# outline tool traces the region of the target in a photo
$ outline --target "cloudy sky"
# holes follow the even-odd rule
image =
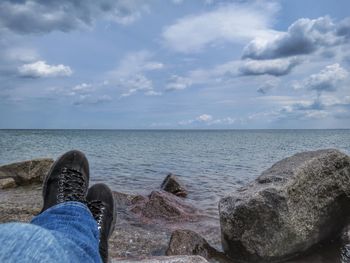
[[[0,0],[0,128],[112,128],[177,129],[200,128],[212,129],[229,128],[235,129],[254,128],[350,128],[350,0],[252,0],[248,1],[182,0],[59,0]]]

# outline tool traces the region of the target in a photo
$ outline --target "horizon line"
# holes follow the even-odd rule
[[[103,131],[237,131],[242,130],[240,131],[249,130],[350,130],[350,128],[211,128],[174,128],[156,128],[158,129],[150,128],[0,128],[0,131],[7,130],[48,130],[46,131],[55,130],[80,130]]]

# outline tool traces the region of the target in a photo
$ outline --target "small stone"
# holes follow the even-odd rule
[[[169,173],[167,176],[164,180],[161,185],[161,189],[168,192],[180,197],[186,197],[188,193],[187,194],[187,190],[183,183],[181,182],[177,175]]]
[[[12,178],[3,178],[5,179],[0,179],[0,189],[3,189],[12,188],[16,187],[16,183],[14,179]]]
[[[209,244],[205,239],[195,232],[190,230],[180,230],[173,231],[166,253],[167,256],[180,255],[198,255],[203,257],[209,260],[213,259],[216,262],[225,262],[225,263],[230,261],[225,255],[209,245]]]

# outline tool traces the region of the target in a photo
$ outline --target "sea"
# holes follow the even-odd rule
[[[0,130],[0,165],[35,158],[50,157],[55,159],[68,150],[77,149],[84,152],[89,160],[91,175],[91,183],[102,182],[107,184],[114,190],[126,193],[139,194],[148,194],[153,190],[158,189],[167,174],[172,173],[177,174],[187,187],[189,192],[188,200],[204,211],[210,216],[218,217],[217,207],[220,198],[233,192],[238,188],[253,180],[264,170],[281,159],[302,151],[330,148],[335,148],[350,155],[350,130]]]

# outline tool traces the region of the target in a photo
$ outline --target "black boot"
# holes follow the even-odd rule
[[[73,150],[64,154],[59,158],[56,161],[52,166],[43,183],[43,194],[44,204],[41,212],[57,204],[69,201],[76,201],[84,203],[86,202],[85,196],[86,197],[89,181],[89,165],[85,156],[81,151]]]
[[[87,204],[93,216],[97,222],[100,234],[99,247],[99,251],[102,259],[104,263],[108,263],[108,240],[110,236],[113,232],[116,218],[115,212],[114,199],[113,195],[110,189],[107,185],[103,184],[94,184],[88,191],[86,199],[88,203]]]

